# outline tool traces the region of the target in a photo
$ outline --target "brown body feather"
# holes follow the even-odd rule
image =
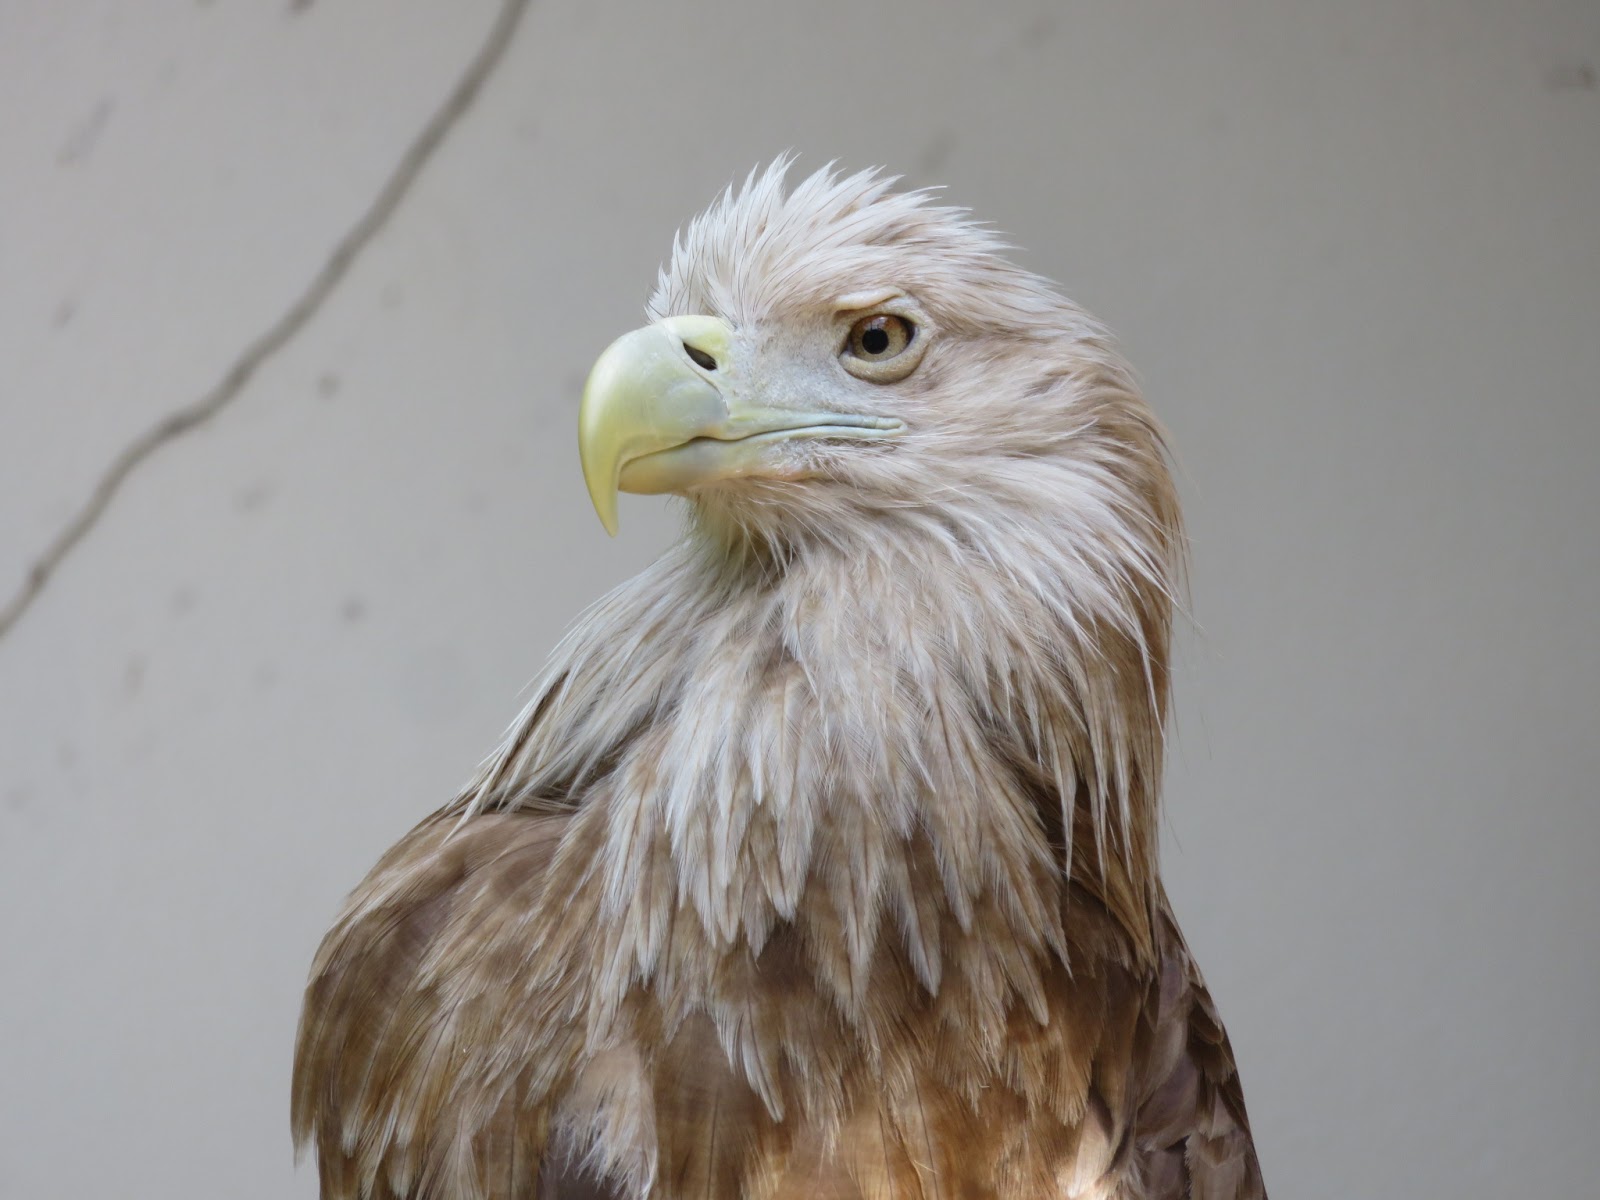
[[[653,312],[720,311],[750,327],[796,327],[825,286],[805,287],[808,263],[845,291],[861,264],[896,264],[943,334],[903,396],[933,432],[782,493],[754,484],[698,495],[692,536],[590,613],[558,651],[537,698],[471,788],[396,845],[353,895],[315,960],[299,1034],[292,1106],[296,1141],[315,1144],[325,1200],[977,1200],[1251,1198],[1264,1195],[1229,1044],[1167,904],[1157,869],[1157,815],[1178,516],[1157,428],[1103,337],[1078,311],[999,259],[989,236],[916,198],[890,197],[871,179],[809,181],[787,200],[769,175],[691,230],[653,303]],[[936,403],[988,394],[984,429],[964,428],[970,408]]]
[[[1055,895],[1065,956],[1043,946],[1021,950],[999,905],[980,897],[970,933],[939,910],[945,977],[936,995],[923,986],[899,937],[875,953],[859,1006],[837,997],[839,931],[831,914],[776,928],[758,954],[744,946],[718,956],[710,1002],[732,1020],[682,1010],[682,981],[629,993],[616,1045],[585,1058],[578,1048],[585,982],[579,966],[553,972],[539,960],[555,948],[582,961],[584,945],[603,940],[577,864],[552,866],[571,815],[517,811],[474,816],[452,836],[459,814],[447,809],[416,830],[374,870],[319,954],[300,1038],[293,1113],[297,1137],[316,1140],[325,1196],[573,1199],[634,1195],[625,1179],[602,1180],[588,1138],[633,1145],[648,1125],[657,1151],[649,1172],[656,1197],[901,1198],[1122,1196],[1159,1198],[1264,1196],[1227,1039],[1163,899],[1155,897],[1153,954],[1147,958],[1095,889],[1062,882]],[[905,846],[914,890],[936,896],[943,888],[933,863]],[[551,996],[517,984],[530,975],[547,976]],[[684,954],[696,963],[708,952],[699,944]]]

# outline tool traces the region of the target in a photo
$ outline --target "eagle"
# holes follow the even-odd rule
[[[350,897],[314,959],[299,1027],[291,1092],[295,1143],[314,1148],[324,1200],[1031,1200],[1264,1197],[1231,1046],[1160,881],[1158,826],[1172,622],[1185,554],[1164,434],[1105,330],[1047,281],[1014,265],[992,228],[883,172],[822,170],[789,187],[787,157],[729,187],[677,236],[646,308],[647,323],[603,350],[579,406],[580,465],[600,520],[615,533],[619,492],[682,496],[688,510],[682,540],[583,614],[553,652],[526,708],[462,792],[392,847]]]

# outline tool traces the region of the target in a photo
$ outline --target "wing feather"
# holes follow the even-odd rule
[[[1164,902],[1159,919],[1160,966],[1147,994],[1136,1047],[1144,1084],[1136,1121],[1138,1147],[1143,1160],[1142,1200],[1263,1200],[1266,1196],[1231,1047],[1198,968]]]
[[[290,1121],[297,1145],[315,1144],[324,1200],[403,1200],[430,1195],[532,1197],[548,1131],[542,1107],[527,1104],[523,1079],[503,1069],[499,1056],[506,1042],[535,1047],[547,1033],[536,1026],[537,1003],[508,1008],[506,980],[529,974],[538,946],[527,938],[527,923],[539,903],[557,847],[570,819],[565,812],[487,812],[458,825],[459,813],[444,809],[419,825],[381,860],[350,898],[314,960],[297,1038]],[[562,1167],[540,1193],[548,1200],[597,1195]],[[549,1041],[535,1057],[558,1056],[561,1046]]]

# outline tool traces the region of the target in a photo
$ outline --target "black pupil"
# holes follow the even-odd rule
[[[873,326],[865,330],[861,336],[861,346],[866,353],[874,355],[881,354],[889,348],[890,338],[886,330],[878,326]]]

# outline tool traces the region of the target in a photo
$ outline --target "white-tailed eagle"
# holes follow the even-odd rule
[[[635,1200],[1026,1200],[1264,1196],[1230,1047],[1159,881],[1157,813],[1181,524],[1160,430],[1103,330],[1045,281],[1008,263],[996,237],[963,214],[875,174],[817,173],[786,192],[782,162],[729,191],[680,235],[647,308],[648,324],[603,352],[583,394],[579,452],[596,509],[614,529],[618,490],[686,497],[687,533],[655,564],[590,608],[556,650],[534,698],[470,787],[393,847],[351,897],[315,960],[299,1033],[293,1095],[294,1136],[315,1146],[325,1200]]]

